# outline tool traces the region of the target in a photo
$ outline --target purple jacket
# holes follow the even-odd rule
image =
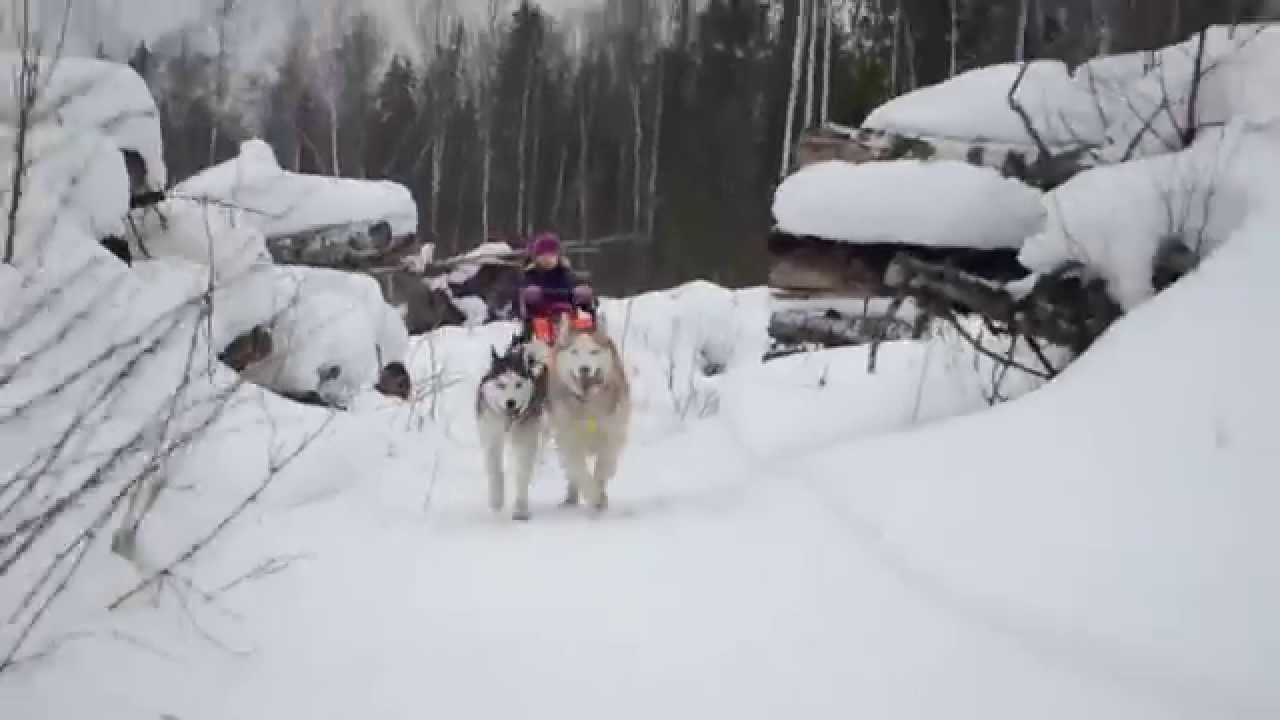
[[[562,263],[549,270],[544,270],[536,266],[532,266],[526,269],[522,286],[523,313],[526,318],[550,315],[556,305],[575,305],[574,290],[580,284],[576,276],[566,264]],[[531,287],[538,289],[530,292]]]

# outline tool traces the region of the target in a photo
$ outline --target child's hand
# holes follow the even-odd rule
[[[589,286],[583,285],[579,285],[573,289],[573,299],[576,304],[586,304],[591,302],[593,297],[593,291]]]
[[[522,292],[522,296],[526,306],[535,305],[541,302],[543,297],[543,292],[541,288],[537,286],[528,286]]]

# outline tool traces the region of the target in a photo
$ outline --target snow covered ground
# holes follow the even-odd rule
[[[878,375],[864,375],[865,350],[851,349],[760,365],[765,296],[696,285],[605,306],[637,383],[639,427],[604,518],[556,508],[562,477],[549,457],[537,471],[533,522],[520,526],[485,509],[481,461],[468,410],[490,346],[506,343],[511,327],[449,328],[418,341],[412,353],[414,377],[438,379],[440,396],[338,416],[242,522],[184,575],[215,599],[165,592],[151,608],[146,596],[111,614],[101,606],[137,581],[133,569],[99,549],[96,569],[58,616],[61,649],[0,680],[0,716],[30,718],[422,717],[651,717],[658,716],[962,718],[1263,718],[1280,712],[1273,670],[1280,655],[1280,578],[1270,571],[1280,452],[1268,430],[1280,393],[1269,364],[1280,347],[1251,320],[1250,308],[1280,301],[1267,270],[1280,251],[1265,228],[1247,228],[1197,275],[1127,317],[1084,360],[1047,388],[1001,408],[960,418],[984,407],[971,355],[952,344],[886,346]],[[323,425],[325,413],[261,400],[241,406],[234,428],[183,462],[194,491],[169,493],[144,530],[143,548],[160,562],[258,482],[263,457]],[[710,355],[729,368],[715,379],[681,376]],[[693,387],[719,401],[682,415],[680,395]],[[286,568],[241,583],[234,580],[273,557]],[[1198,320],[1199,335],[1190,343],[1181,328]]]
[[[557,507],[564,479],[548,452],[537,470],[532,523],[489,513],[473,413],[475,388],[492,350],[509,342],[513,325],[450,328],[410,341],[371,320],[347,332],[406,355],[416,388],[410,403],[365,393],[343,414],[293,404],[235,379],[210,356],[197,274],[182,271],[201,247],[174,242],[167,257],[126,269],[96,243],[125,213],[124,168],[106,135],[43,127],[29,181],[69,206],[30,202],[18,216],[17,260],[0,271],[0,500],[13,499],[11,481],[48,462],[40,490],[0,508],[0,554],[17,528],[12,512],[43,508],[100,471],[110,490],[77,495],[39,546],[0,577],[0,652],[21,644],[17,665],[0,674],[0,719],[550,717],[1234,719],[1280,717],[1280,575],[1274,571],[1280,445],[1275,440],[1280,341],[1264,322],[1280,307],[1273,116],[1251,110],[1202,135],[1183,153],[1088,172],[1034,203],[1049,219],[1022,254],[1037,269],[1082,259],[1118,287],[1129,312],[1054,382],[1005,382],[1011,401],[991,409],[993,363],[945,332],[924,343],[886,343],[870,375],[866,347],[819,352],[763,364],[770,296],[762,289],[733,292],[702,283],[603,304],[609,330],[621,347],[636,398],[634,435],[603,517]],[[113,515],[84,545],[64,545],[123,483],[105,455],[134,443],[171,452],[129,456],[169,483],[142,526],[140,568],[109,552]],[[1147,257],[1177,214],[1206,239],[1202,266],[1151,299]],[[25,589],[60,547],[88,548],[75,581],[25,642]],[[244,232],[213,253],[212,275],[231,275],[261,259],[261,235]],[[307,279],[343,296],[346,309],[382,308],[371,287],[347,288],[345,275]],[[174,439],[196,425],[210,396],[227,400],[211,430],[189,445]],[[913,226],[924,220],[867,214],[829,219],[840,235],[867,218]],[[174,569],[161,584],[130,592],[159,568]],[[184,551],[217,535],[190,563]],[[227,533],[215,531],[243,506]]]

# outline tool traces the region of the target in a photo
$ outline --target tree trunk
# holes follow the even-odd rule
[[[550,216],[551,221],[555,226],[563,226],[561,214],[563,206],[563,194],[566,176],[568,157],[568,146],[566,143],[561,149],[560,157],[556,179],[555,191]]]
[[[518,181],[517,203],[515,221],[515,229],[517,233],[523,231],[525,216],[525,204],[527,159],[528,119],[531,89],[533,82],[533,67],[531,61],[527,69],[521,103],[520,124],[518,138],[517,167]]]
[[[949,47],[950,51],[949,58],[949,77],[955,77],[958,73],[958,4],[959,0],[950,0],[950,14]]]
[[[834,4],[835,0],[826,0],[826,10],[824,18],[825,29],[822,96],[820,118],[820,123],[824,125],[830,120],[832,66],[833,58],[833,29],[835,8]]]
[[[787,110],[784,133],[781,166],[779,177],[784,178],[790,173],[792,147],[794,140],[794,129],[796,105],[799,93],[803,58],[805,30],[806,26],[805,17],[806,0],[798,0],[795,41],[792,62],[791,84],[788,97]]]
[[[1026,56],[1027,46],[1027,34],[1029,19],[1029,4],[1030,0],[1020,0],[1019,12],[1017,24],[1017,30],[1015,54],[1015,62],[1025,62],[1027,58]]]
[[[440,198],[443,184],[442,179],[444,160],[448,145],[447,128],[447,121],[442,125],[434,142],[434,148],[432,160],[432,170],[431,193],[429,208],[430,216],[429,221],[429,227],[433,235],[437,235],[439,228],[438,222],[440,203]]]
[[[541,81],[534,84],[532,104],[532,130],[533,142],[529,174],[529,189],[527,193],[527,204],[525,229],[526,235],[531,236],[536,228],[538,221],[538,202],[539,176],[541,160],[542,134],[542,99],[543,89]]]
[[[631,87],[633,118],[632,186],[633,192],[631,230],[639,230],[643,206],[643,196],[641,190],[643,173],[642,162],[644,136],[640,84],[638,80]]]
[[[483,159],[481,198],[481,216],[482,242],[487,242],[491,236],[490,213],[490,201],[492,177],[493,154],[492,145],[492,134],[490,125],[487,121],[482,131]]]
[[[815,75],[817,71],[817,48],[819,41],[819,29],[818,22],[819,10],[822,0],[810,0],[808,20],[809,24],[807,50],[805,121],[802,131],[813,127],[814,123],[817,100],[815,96]]]
[[[898,4],[895,8],[892,25],[892,31],[893,37],[891,45],[890,87],[892,95],[898,95],[900,91],[900,45],[902,18],[901,0],[897,0]]]
[[[658,61],[654,120],[652,128],[651,155],[648,194],[649,205],[646,226],[646,232],[649,242],[653,242],[655,230],[658,195],[658,186],[665,93],[665,56],[660,55]]]
[[[341,176],[341,171],[339,155],[339,119],[336,98],[330,98],[329,104],[330,116],[330,150],[332,157],[332,172],[333,176],[337,177]]]
[[[579,239],[585,241],[589,236],[589,152],[590,148],[589,125],[590,116],[589,95],[590,88],[589,84],[584,82],[581,112],[579,118],[579,165],[578,172],[579,206]]]

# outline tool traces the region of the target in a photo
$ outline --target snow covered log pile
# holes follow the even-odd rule
[[[16,136],[8,143],[12,148],[19,128],[24,124],[34,131],[36,143],[51,142],[56,136],[85,148],[85,143],[113,148],[120,154],[127,179],[128,206],[135,208],[151,205],[162,198],[167,179],[157,106],[145,82],[129,66],[87,58],[32,58],[40,85],[32,103],[27,103],[25,119],[16,83],[23,69],[22,56],[15,52],[0,52],[0,73],[12,79],[0,105],[0,120],[6,133]],[[120,232],[97,228],[97,240],[123,261],[130,259]],[[89,130],[91,134],[57,133],[54,128]],[[83,168],[83,172],[100,171],[106,165],[92,162]],[[75,156],[57,152],[60,156],[71,158]]]
[[[31,309],[3,327],[0,351],[19,364],[10,368],[0,359],[0,376],[10,380],[23,372],[25,333],[38,341],[44,331],[61,340],[39,350],[53,353],[83,335],[90,320],[97,326],[83,344],[130,345],[124,335],[135,321],[161,313],[144,335],[173,320],[163,340],[198,327],[199,334],[183,344],[190,357],[202,354],[208,375],[219,359],[266,389],[297,397],[317,397],[339,407],[376,383],[387,366],[406,360],[407,334],[397,312],[382,300],[377,284],[367,277],[309,268],[283,268],[272,262],[262,228],[289,222],[289,210],[326,221],[316,206],[284,202],[276,192],[247,193],[256,213],[213,195],[209,178],[204,178],[206,195],[195,197],[182,190],[165,195],[166,172],[158,111],[144,81],[128,66],[95,60],[10,57],[3,59],[15,76],[7,95],[0,95],[0,160],[6,180],[3,258],[22,281],[4,309]],[[251,168],[223,166],[211,173],[251,178]],[[417,221],[401,212],[390,215],[401,229]],[[344,212],[336,196],[328,194],[330,217]],[[322,194],[314,183],[305,194],[312,203]],[[360,201],[361,195],[347,187],[343,194]],[[143,306],[138,312],[127,312],[129,304]],[[376,206],[372,200],[355,208]]]
[[[1070,72],[1060,63],[1048,61],[979,69],[899,98],[874,111],[860,130],[831,128],[803,140],[798,152],[800,169],[779,186],[774,203],[776,226],[770,241],[776,327],[780,319],[844,317],[850,298],[905,298],[928,314],[976,311],[995,328],[1081,351],[1121,313],[1189,272],[1259,200],[1276,137],[1272,126],[1280,108],[1280,32],[1263,26],[1212,27],[1183,43],[1153,52],[1098,58]]]
[[[280,166],[271,147],[259,138],[243,142],[239,156],[202,172],[175,187],[173,195],[244,210],[248,221],[263,233],[272,256],[279,263],[354,270],[396,266],[402,257],[419,249],[415,239],[418,221],[417,206],[408,190],[397,183],[310,175],[286,171]]]

